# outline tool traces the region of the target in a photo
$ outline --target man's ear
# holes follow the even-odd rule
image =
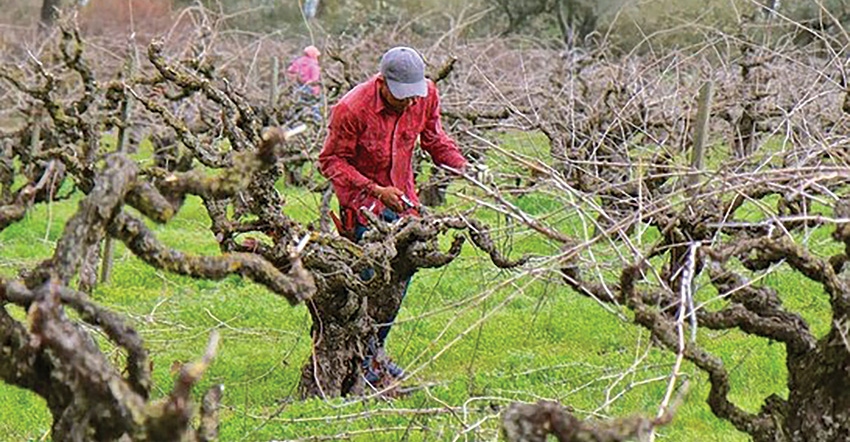
[[[377,81],[379,92],[383,94],[384,89],[388,89],[388,88],[386,84],[386,81],[382,75],[383,74],[378,74]],[[385,92],[389,93],[389,91],[388,90]]]

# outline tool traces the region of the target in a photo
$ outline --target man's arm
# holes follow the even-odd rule
[[[297,58],[291,62],[287,68],[286,72],[289,79],[294,81],[298,78],[299,66],[298,67],[299,61]]]
[[[372,190],[375,184],[363,175],[352,166],[350,161],[355,154],[355,146],[361,131],[361,126],[349,108],[344,104],[339,104],[332,109],[327,136],[319,156],[319,163],[321,174],[331,181],[337,189],[353,189],[358,188]]]
[[[444,165],[460,171],[464,170],[467,162],[461,153],[456,144],[444,131],[441,123],[440,108],[440,98],[435,86],[429,82],[429,94],[427,98],[428,102],[425,127],[420,135],[420,143],[423,149],[429,153],[435,163],[440,166]]]

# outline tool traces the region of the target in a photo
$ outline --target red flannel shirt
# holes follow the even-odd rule
[[[320,172],[331,181],[342,208],[357,211],[361,207],[371,208],[377,214],[385,207],[372,195],[371,190],[376,184],[384,187],[392,185],[403,191],[415,205],[419,204],[415,188],[412,159],[415,142],[418,136],[422,147],[436,164],[461,169],[465,167],[466,161],[453,141],[442,129],[440,117],[440,102],[436,86],[428,80],[428,96],[418,99],[400,114],[387,107],[379,93],[377,75],[348,92],[332,109],[328,131],[319,159]],[[404,214],[414,213],[409,208]]]

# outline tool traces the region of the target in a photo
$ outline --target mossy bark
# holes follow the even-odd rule
[[[779,438],[757,440],[756,442],[779,440],[794,442],[837,442],[850,440],[850,361],[850,350],[846,339],[842,337],[841,332],[837,327],[819,341],[816,350],[799,354],[789,354],[787,359],[789,396],[786,408],[777,410],[779,416],[784,416],[784,430]]]
[[[313,323],[311,330],[313,346],[311,355],[303,366],[299,391],[302,398],[313,396],[330,397],[364,394],[363,362],[370,341],[377,339],[377,327],[392,322],[401,305],[408,281],[412,274],[410,265],[397,258],[394,263],[388,282],[378,280],[378,276],[352,287],[319,292],[307,303]]]

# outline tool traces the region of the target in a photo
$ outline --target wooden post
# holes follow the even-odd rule
[[[40,19],[39,28],[43,30],[50,29],[53,25],[59,14],[59,10],[61,6],[61,0],[42,0],[42,4],[40,14]]]
[[[33,107],[34,114],[32,116],[33,120],[32,127],[32,131],[30,135],[30,152],[34,155],[38,155],[40,150],[41,138],[41,126],[42,112],[40,108]],[[49,237],[50,225],[50,221],[45,232],[44,240],[46,241]],[[48,208],[48,214],[50,214],[51,206],[49,203]],[[52,220],[52,214],[47,217]],[[52,191],[50,197],[52,200]]]
[[[121,126],[118,131],[116,143],[116,152],[125,152],[127,149],[127,140],[129,136],[129,132],[128,128],[132,110],[132,102],[127,89],[128,87],[125,83],[124,90],[124,100],[121,111]],[[113,261],[114,245],[110,236],[106,236],[103,253],[101,268],[101,283],[106,283],[110,280]],[[130,57],[127,63],[126,76],[126,81],[130,81],[135,72],[137,53],[134,39],[131,35],[130,44],[131,50]]]
[[[30,151],[34,156],[39,152],[41,133],[41,111],[37,110],[35,115],[33,116],[34,120],[33,128],[30,139]]]
[[[271,112],[271,120],[270,122],[272,126],[276,126],[280,123],[276,119],[276,113],[278,102],[279,88],[280,62],[279,57],[276,56],[272,58],[272,73],[270,83],[269,108]]]
[[[713,81],[707,80],[700,89],[698,100],[698,107],[693,134],[693,146],[691,152],[690,170],[686,180],[686,191],[689,196],[693,196],[697,187],[700,182],[700,176],[704,167],[705,145],[708,132],[708,127],[713,90]]]

